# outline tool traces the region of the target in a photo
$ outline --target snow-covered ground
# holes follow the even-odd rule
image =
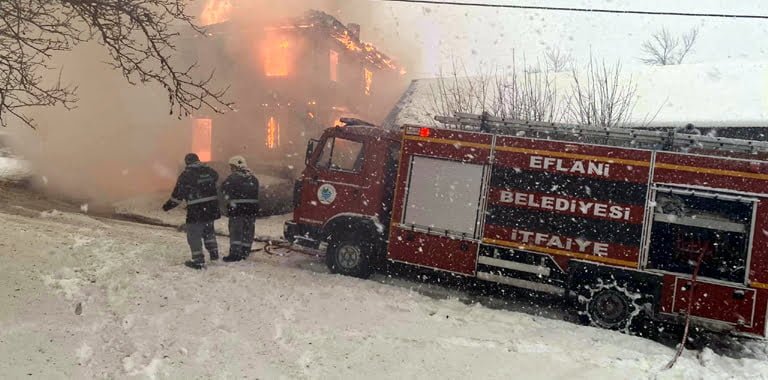
[[[764,342],[749,343],[757,348],[740,359],[717,355],[712,351],[686,352],[673,370],[661,370],[673,353],[673,348],[648,340],[515,311],[497,310],[459,300],[459,295],[433,298],[408,288],[407,281],[393,281],[381,275],[369,281],[328,274],[320,258],[296,254],[274,257],[258,251],[248,261],[235,264],[214,264],[204,271],[192,271],[181,265],[188,255],[184,236],[175,230],[95,218],[79,213],[35,210],[17,194],[5,198],[0,208],[0,329],[0,371],[4,378],[420,378],[620,379],[768,379],[768,365]],[[257,228],[264,235],[280,233],[282,217],[260,220]],[[226,240],[219,239],[220,246],[226,251]]]

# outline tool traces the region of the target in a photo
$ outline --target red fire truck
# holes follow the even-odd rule
[[[401,134],[350,119],[345,126],[327,129],[321,139],[309,142],[304,173],[296,183],[294,218],[285,225],[286,238],[300,244],[326,249],[327,265],[333,273],[365,277],[388,260],[523,288],[575,297],[584,321],[604,328],[624,330],[640,312],[652,318],[679,321],[688,315],[692,322],[709,329],[766,337],[768,309],[768,162],[756,159],[768,150],[767,143],[669,132],[524,122],[480,115],[457,114],[453,117],[437,117],[443,127],[404,126]]]

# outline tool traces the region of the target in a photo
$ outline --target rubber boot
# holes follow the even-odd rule
[[[241,261],[245,258],[241,257],[243,256],[230,254],[230,255],[223,257],[223,261],[226,262],[236,262]]]
[[[230,248],[230,252],[228,256],[223,257],[223,261],[226,262],[237,262],[243,260],[243,258],[241,254],[240,253],[241,247],[236,245]]]
[[[184,265],[192,269],[200,270],[205,268],[205,263],[200,262],[192,260],[189,260],[185,262]]]

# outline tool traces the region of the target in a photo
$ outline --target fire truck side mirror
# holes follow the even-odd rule
[[[305,165],[308,165],[311,156],[314,151],[316,144],[320,141],[315,139],[310,139],[307,144],[307,146],[305,156]]]

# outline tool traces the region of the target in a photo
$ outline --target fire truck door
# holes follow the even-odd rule
[[[365,190],[370,186],[362,174],[365,164],[365,151],[363,142],[337,137],[328,137],[319,149],[322,149],[315,161],[310,163],[303,182],[300,203],[311,206],[303,209],[309,210],[301,218],[308,222],[319,224],[326,222],[332,217],[341,213],[361,213],[367,202]]]
[[[488,173],[488,166],[428,157],[416,156],[411,158],[408,185],[404,198],[404,209],[398,226],[394,229],[389,248],[388,257],[393,260],[459,273],[474,275],[481,230],[482,207],[484,198],[484,183]]]

